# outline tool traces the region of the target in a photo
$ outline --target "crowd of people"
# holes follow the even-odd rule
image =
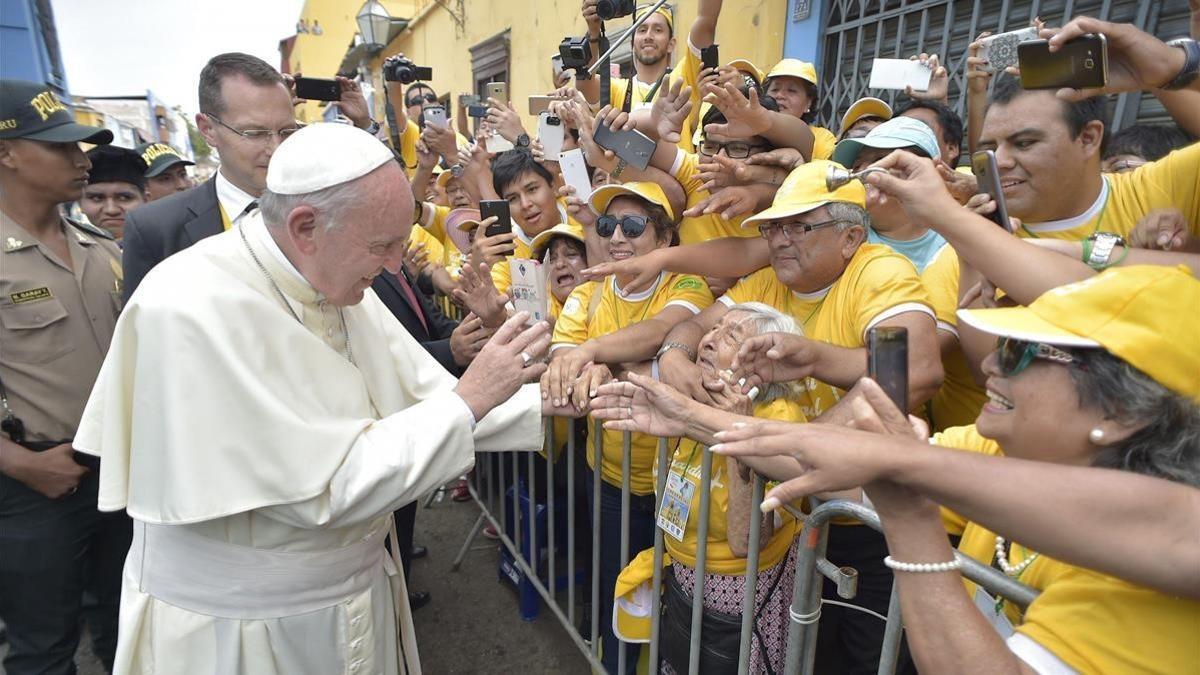
[[[340,123],[297,124],[294,78],[245,53],[216,54],[200,72],[198,130],[222,160],[214,178],[194,186],[184,157],[163,142],[117,148],[109,131],[79,124],[45,84],[0,81],[0,617],[8,627],[7,673],[70,673],[85,615],[99,656],[110,672],[420,673],[411,614],[431,597],[410,587],[417,497],[447,483],[469,501],[464,479],[483,451],[566,451],[546,441],[544,416],[602,422],[601,437],[571,445],[598,474],[547,478],[578,482],[599,537],[601,659],[608,672],[634,672],[643,638],[617,629],[614,598],[651,576],[656,529],[665,533],[661,670],[688,672],[693,591],[703,587],[701,672],[736,672],[743,596],[755,591],[749,672],[782,673],[803,512],[830,498],[861,502],[878,512],[883,531],[834,520],[824,555],[859,574],[856,598],[823,608],[815,650],[816,673],[876,673],[893,582],[904,619],[906,672],[1195,672],[1200,653],[1200,257],[1200,50],[1194,38],[1165,42],[1132,26],[1083,17],[1039,30],[1054,50],[1087,33],[1106,36],[1108,78],[1101,89],[1023,89],[1016,68],[993,69],[973,42],[965,59],[966,121],[950,106],[946,55],[914,54],[932,72],[928,88],[904,93],[895,106],[870,96],[818,127],[822,80],[812,64],[787,58],[765,69],[741,57],[706,67],[723,2],[700,0],[692,26],[676,26],[669,8],[649,12],[631,36],[635,73],[604,85],[557,62],[540,138],[509,100],[461,101],[444,125],[439,95],[428,83],[386,80],[387,119],[377,121],[358,81],[338,76]],[[904,334],[906,375],[900,395],[869,377],[869,342],[878,332]],[[962,580],[955,550],[1039,592],[1026,609]],[[1109,129],[1113,95],[1146,92],[1159,99],[1173,123]],[[607,42],[596,0],[581,2],[592,62]],[[972,154],[994,156],[998,195],[971,174]],[[760,528],[757,583],[746,584],[750,523]],[[644,165],[611,141],[621,135],[646,141]],[[572,179],[567,153],[583,155],[587,184]],[[771,486],[761,507],[752,498],[755,476]]]

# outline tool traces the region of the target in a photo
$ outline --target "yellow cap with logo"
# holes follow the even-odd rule
[[[584,234],[581,226],[570,223],[559,223],[551,228],[540,233],[534,237],[531,243],[532,258],[540,260],[543,250],[549,247],[553,239],[557,237],[564,237],[574,239],[585,244]]]
[[[674,23],[671,8],[665,5],[658,8],[655,13],[659,14],[664,17],[672,31],[674,30]],[[642,16],[654,4],[644,4],[636,7],[635,14],[636,18]]]
[[[1141,371],[1169,390],[1200,402],[1200,314],[1193,309],[1200,306],[1200,283],[1186,267],[1141,265],[1109,269],[1091,278],[1047,291],[1027,307],[958,310],[959,318],[977,329],[1003,337],[1067,347],[1102,348]]]
[[[840,202],[853,204],[865,209],[866,191],[860,181],[851,181],[831,192],[826,188],[826,174],[831,166],[842,169],[841,165],[827,160],[815,159],[793,170],[784,181],[776,193],[771,207],[744,220],[742,226],[760,225],[764,222],[802,214],[833,202]]]
[[[767,79],[779,76],[787,76],[799,78],[814,85],[819,85],[818,76],[814,64],[797,59],[788,58],[780,61],[767,73]]]
[[[596,214],[604,214],[611,201],[619,196],[628,195],[635,196],[663,208],[673,222],[675,217],[670,203],[661,187],[657,183],[636,181],[620,184],[611,184],[602,186],[594,191],[589,198],[589,205]]]

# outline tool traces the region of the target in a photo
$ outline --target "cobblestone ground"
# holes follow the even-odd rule
[[[429,557],[414,562],[410,588],[431,591],[433,602],[414,614],[423,671],[430,675],[480,673],[560,674],[589,673],[586,662],[555,617],[545,607],[534,622],[521,621],[517,608],[517,596],[511,585],[499,583],[497,575],[498,553],[496,543],[479,536],[458,572],[449,568],[480,511],[473,503],[454,503],[448,498],[418,512],[415,539],[429,549]],[[90,639],[85,635],[77,659],[80,675],[104,675],[104,670],[90,649]],[[6,645],[0,645],[0,659],[7,650]]]

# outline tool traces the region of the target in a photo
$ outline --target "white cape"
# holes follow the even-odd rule
[[[223,543],[269,552],[324,553],[377,537],[388,527],[391,511],[471,468],[475,450],[526,450],[542,446],[540,397],[534,384],[482,419],[472,433],[469,410],[451,390],[456,382],[401,326],[369,289],[362,302],[343,311],[355,363],[331,346],[338,315],[307,284],[293,280],[267,249],[260,219],[242,225],[257,254],[305,321],[299,324],[251,257],[237,229],[203,241],[161,263],[148,276],[124,310],[75,439],[77,449],[102,457],[99,502],[101,510],[125,509],[139,523],[169,525]],[[394,602],[384,575],[402,575],[387,558],[367,591],[328,608],[300,615],[247,620],[171,606],[146,592],[132,554],[126,564],[116,673],[397,673],[405,660],[409,672],[420,672],[405,591]],[[255,604],[255,579],[229,578],[226,593]],[[395,639],[399,620],[404,652]]]

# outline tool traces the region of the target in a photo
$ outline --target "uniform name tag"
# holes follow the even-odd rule
[[[48,287],[42,287],[18,292],[10,295],[11,300],[13,304],[18,304],[52,298],[52,293]]]

